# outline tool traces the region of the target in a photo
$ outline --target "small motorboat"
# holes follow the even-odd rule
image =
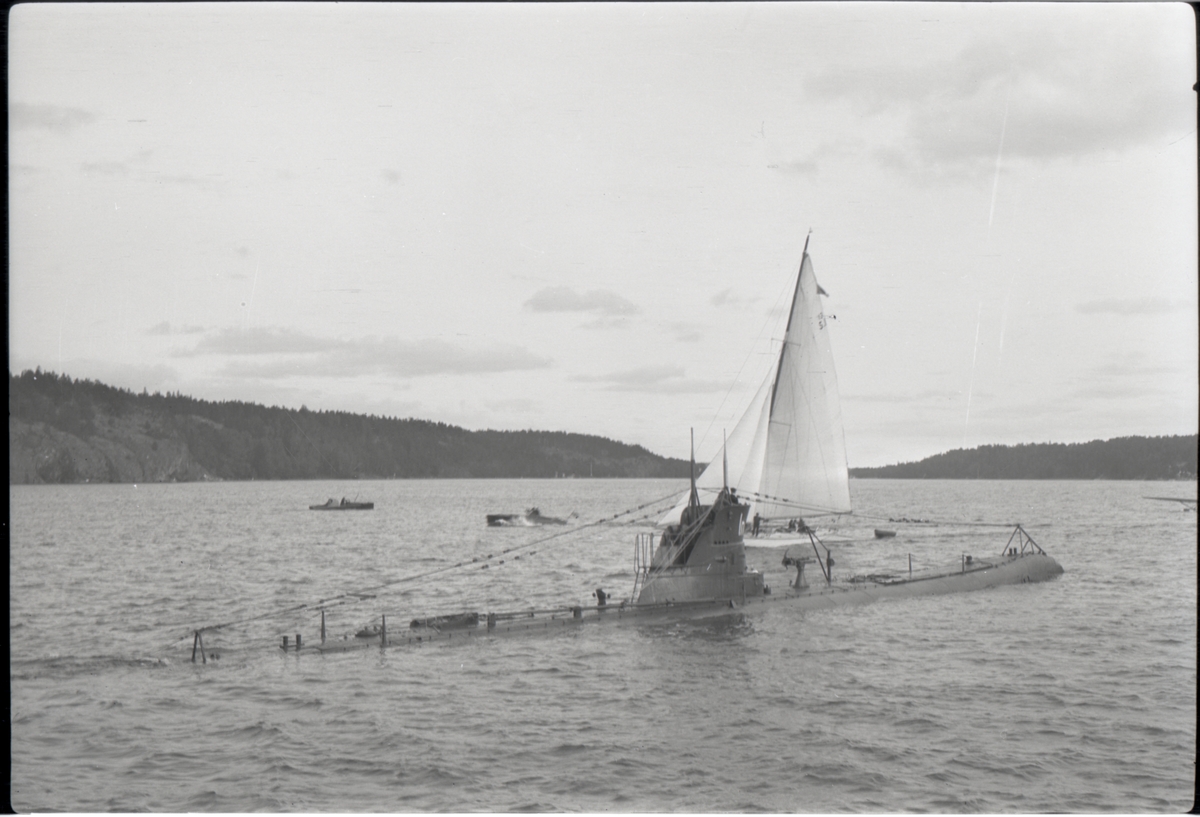
[[[896,531],[892,530],[878,529],[874,529],[874,535],[876,539],[892,538],[896,536]]]
[[[340,502],[331,498],[324,504],[308,506],[310,510],[370,510],[374,508],[374,502],[362,502],[350,501],[343,497]]]
[[[572,513],[568,519],[564,519],[542,515],[539,508],[531,507],[522,514],[490,514],[486,516],[488,526],[497,527],[507,527],[512,526],[523,527],[549,525],[567,525],[569,519],[577,515]]]

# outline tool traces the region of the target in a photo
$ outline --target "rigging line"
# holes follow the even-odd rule
[[[850,514],[853,511],[839,511],[819,506],[805,504],[786,498],[778,497],[751,491],[746,491],[738,494],[752,497],[756,500],[763,500],[772,504],[785,505],[801,510],[814,511],[821,514],[836,515],[838,516]]]
[[[772,504],[786,506],[812,514],[827,516],[840,516],[853,515],[854,511],[841,511],[819,506],[806,504],[786,498],[770,495],[744,489],[738,489],[738,498],[750,498],[756,501],[768,502]],[[713,488],[700,488],[701,492],[712,494],[719,494],[721,490]],[[785,517],[759,517],[767,521],[772,519]]]
[[[674,492],[668,496],[662,497],[602,519],[550,535],[470,562],[460,562],[416,574],[412,574],[391,580],[356,591],[349,591],[313,602],[298,604],[282,609],[227,622],[197,628],[193,630],[204,632],[222,629],[233,626],[323,607],[329,602],[341,602],[352,599],[362,600],[370,597],[372,592],[399,584],[489,562],[493,558],[498,555],[504,555],[514,550],[532,547],[567,535],[604,524],[676,496]]]
[[[663,573],[673,564],[676,557],[694,543],[703,525],[715,512],[715,506],[708,506],[707,511],[679,530],[673,538],[672,547],[677,549],[669,551],[671,558],[662,562],[656,570],[651,562],[647,573]]]
[[[650,508],[661,503],[663,507],[650,510],[641,516],[619,523],[622,525],[629,525],[639,519],[649,520],[661,514],[665,511],[669,511],[679,502],[686,498],[688,491],[681,493],[677,492],[654,502],[648,503],[639,507],[644,508]],[[698,487],[698,492],[705,492],[709,490],[702,487]]]
[[[632,518],[619,524],[625,527],[631,527],[644,525],[646,523],[651,523],[654,517],[662,515],[664,511],[669,510],[673,506],[664,505],[661,509],[655,510],[637,517]]]
[[[706,511],[685,526],[682,522],[682,511],[678,529],[673,535],[674,542],[679,544],[680,549],[686,547],[689,540],[693,539],[703,525],[715,513],[715,504],[707,507]],[[664,562],[656,572],[662,572],[667,566]]]
[[[314,609],[331,609],[377,597],[367,591],[377,590],[390,586],[463,567],[477,565],[481,568],[486,567],[491,560],[499,556],[541,544],[587,528],[608,524],[621,517],[676,498],[674,493],[570,530],[558,532],[526,544],[512,547],[469,563],[463,562],[386,582],[354,593],[347,593],[323,599],[316,603],[302,604],[283,609],[220,624],[201,628],[201,632],[278,617]],[[699,520],[684,532],[689,533],[699,526]],[[180,637],[175,643],[183,641],[191,635],[190,630],[187,635]],[[538,551],[530,550],[526,555],[533,555]],[[652,516],[662,510],[647,515]]]
[[[897,518],[868,514],[856,510],[837,515],[851,516],[865,520],[884,521],[902,524],[924,525],[933,527],[944,526],[1011,528],[1016,527],[1018,523],[1012,522],[988,522],[953,520],[917,519],[906,521]],[[1020,523],[1022,527],[1030,527],[1022,523]],[[1042,527],[1035,522],[1034,527]]]
[[[737,372],[717,409],[701,437],[701,445],[703,445],[716,420],[750,360],[755,354],[754,350],[763,336],[764,332],[771,320],[771,316],[790,287],[791,279],[789,274],[785,287],[779,291],[774,301],[764,317],[757,334],[754,343],[744,358]],[[781,343],[786,344],[786,329]],[[790,324],[791,313],[789,310],[788,318]],[[774,352],[770,353],[774,362]],[[805,246],[807,248],[807,237]]]
[[[461,562],[421,573],[402,577],[354,592],[349,592],[321,599],[314,603],[306,603],[218,624],[198,628],[202,632],[213,631],[233,626],[274,618],[279,618],[312,609],[332,609],[345,605],[376,598],[373,592],[395,585],[462,568],[477,566],[481,568],[488,565],[492,559],[509,554],[514,551],[532,547],[581,530],[605,524],[621,516],[675,497],[671,495],[573,529],[556,533],[522,545],[514,546],[469,562]],[[537,551],[529,551],[526,555],[533,556]],[[180,641],[191,635],[191,630],[187,636],[181,636]]]
[[[481,569],[487,566],[491,559],[516,551],[532,547],[553,539],[563,537],[588,527],[593,527],[610,523],[615,519],[627,514],[633,513],[644,508],[664,503],[669,500],[674,500],[676,495],[671,493],[671,495],[654,500],[635,507],[609,517],[604,518],[570,530],[558,532],[526,544],[514,546],[501,551],[496,554],[490,554],[485,558],[469,563],[460,563],[463,567],[468,567],[472,565],[478,565]],[[522,556],[531,556],[536,554],[537,550],[531,550],[527,552],[518,554],[514,557],[514,561]],[[647,519],[654,514],[662,512],[661,509],[641,518]],[[499,565],[504,564],[504,560],[500,560],[502,561],[495,567],[499,568]],[[560,609],[570,609],[569,605]],[[565,544],[565,541],[557,544]],[[322,605],[327,608],[330,605]],[[371,619],[372,622],[377,619]],[[430,614],[426,611],[426,615]]]
[[[921,524],[933,526],[968,526],[1010,528],[1014,527],[1017,523],[1009,522],[988,522],[949,520],[915,520],[905,523],[893,517],[887,517],[868,514],[857,511],[832,511],[815,506],[806,505],[787,499],[754,492],[744,492],[744,495],[803,510],[811,510],[835,516],[851,516],[868,520],[883,521],[908,524]],[[766,522],[776,517],[760,517]]]
[[[1002,528],[1006,529],[1016,527],[1019,523],[1011,522],[983,522],[952,520],[925,520],[906,522],[893,518],[876,517],[863,515],[863,518],[881,521],[888,521],[898,524],[913,524],[934,527],[975,527]],[[1022,522],[1021,527],[1026,527]]]

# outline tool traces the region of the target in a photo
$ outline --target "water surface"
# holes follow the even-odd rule
[[[342,637],[387,615],[392,628],[417,615],[593,602],[596,586],[622,598],[631,589],[634,526],[586,524],[673,494],[682,483],[650,480],[473,480],[11,487],[10,605],[13,807],[25,811],[469,811],[473,810],[726,811],[1180,812],[1192,807],[1196,710],[1196,515],[1144,495],[1196,496],[1195,483],[851,481],[858,518],[831,530],[838,573],[925,566],[1001,551],[1009,534],[1001,528],[886,524],[887,516],[979,523],[1021,521],[1067,572],[1055,582],[809,613],[780,607],[700,621],[577,628],[560,634],[321,656],[279,651],[282,633],[317,637],[320,620],[309,613],[263,619],[281,609],[384,583],[374,597],[329,612],[329,637]],[[483,516],[533,506],[552,516],[580,515],[570,535],[546,540],[556,529],[489,529]],[[190,664],[193,627],[240,621],[205,638],[220,660]],[[373,512],[317,513],[306,509],[332,496],[375,501]],[[782,588],[781,550],[758,543],[749,555]],[[422,581],[396,581],[493,554],[490,566],[437,573]],[[895,540],[871,539],[876,525],[898,530]]]

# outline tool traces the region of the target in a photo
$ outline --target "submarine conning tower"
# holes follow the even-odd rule
[[[653,604],[720,599],[738,600],[763,595],[763,578],[761,572],[747,570],[743,535],[749,506],[740,502],[734,490],[724,488],[710,506],[693,502],[683,507],[679,524],[669,526],[660,534],[642,534],[638,541],[638,581],[640,588],[635,604]]]

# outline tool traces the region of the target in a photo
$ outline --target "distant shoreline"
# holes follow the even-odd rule
[[[1023,444],[1013,446],[987,445],[968,450],[958,449],[913,462],[873,468],[851,468],[849,476],[860,479],[883,478],[910,479],[1087,480],[1195,481],[1197,476],[1197,453],[1200,436],[1194,434],[1179,436],[1142,437],[1134,436],[1072,444],[1052,443]]]
[[[421,479],[688,479],[690,463],[599,436],[567,432],[470,430],[438,422],[264,406],[236,401],[214,403],[179,394],[137,393],[38,369],[9,377],[10,484],[80,484]],[[1165,481],[1196,480],[1198,435],[1165,437],[1128,437],[1074,444],[1047,443],[954,450],[912,463],[848,470],[854,479],[1138,480]]]

